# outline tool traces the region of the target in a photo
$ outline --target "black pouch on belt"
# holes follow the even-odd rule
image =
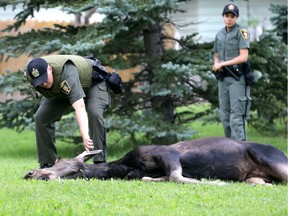
[[[99,60],[93,57],[87,56],[89,57],[84,57],[91,60],[93,60],[92,67],[93,69],[92,74],[92,78],[94,81],[99,83],[100,82],[104,80],[106,80],[106,81],[111,89],[115,94],[121,94],[123,91],[123,83],[121,78],[118,73],[115,72],[109,73]]]
[[[116,94],[121,94],[123,91],[123,83],[121,78],[118,73],[114,72],[112,72],[108,78],[107,81],[112,91]]]

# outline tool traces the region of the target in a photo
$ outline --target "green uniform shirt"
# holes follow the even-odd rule
[[[63,85],[60,91],[56,93],[57,92],[53,92],[49,89],[46,89],[39,86],[35,89],[41,93],[44,97],[52,99],[65,99],[63,98],[69,99],[70,103],[72,104],[78,100],[85,97],[86,96],[85,94],[79,78],[79,73],[77,69],[73,63],[69,61],[64,64],[60,80],[61,85]]]
[[[45,56],[41,58],[45,59],[52,68],[53,72],[53,84],[51,88],[47,89],[40,87],[41,86],[36,87],[36,90],[41,93],[44,97],[52,99],[69,99],[70,103],[72,104],[78,100],[86,96],[83,90],[91,87],[92,81],[92,67],[91,63],[84,58],[80,56],[72,55],[53,55],[49,56]]]
[[[240,55],[240,49],[247,48],[249,49],[250,47],[249,37],[249,33],[247,29],[240,26],[241,25],[235,24],[235,25],[228,33],[225,26],[224,28],[223,28],[217,33],[214,44],[214,53],[218,53],[219,61],[220,62],[226,61],[232,59]]]

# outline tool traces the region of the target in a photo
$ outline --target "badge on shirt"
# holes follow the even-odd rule
[[[66,94],[69,94],[71,90],[71,88],[66,80],[65,79],[62,83],[61,81],[60,87],[61,91]]]
[[[249,33],[247,29],[241,29],[240,32],[243,38],[245,39],[249,39]]]

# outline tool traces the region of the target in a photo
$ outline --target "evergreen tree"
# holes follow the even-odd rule
[[[113,97],[115,106],[109,111],[114,120],[109,129],[119,129],[133,136],[137,132],[144,132],[147,138],[159,143],[161,138],[165,137],[165,143],[170,143],[175,141],[181,133],[180,127],[176,125],[175,111],[177,100],[181,106],[186,103],[183,96],[194,97],[190,85],[184,85],[193,74],[190,67],[174,61],[175,55],[172,50],[168,56],[163,46],[165,38],[163,31],[164,25],[171,22],[168,15],[177,11],[182,1],[171,0],[155,1],[130,1],[124,0],[110,1],[105,0],[101,1],[89,1],[81,2],[81,7],[78,2],[54,1],[26,1],[21,12],[16,15],[16,22],[12,25],[7,27],[6,31],[17,30],[25,20],[40,8],[47,8],[61,5],[67,12],[77,14],[96,8],[97,12],[105,15],[104,21],[82,26],[67,26],[55,25],[55,28],[48,28],[37,31],[33,30],[25,33],[20,33],[15,37],[3,37],[0,43],[6,47],[0,51],[2,55],[9,53],[9,57],[16,57],[24,53],[33,56],[39,56],[56,52],[63,54],[91,55],[100,58],[103,65],[108,65],[116,70],[132,68],[136,66],[141,66],[141,71],[135,70],[135,78],[125,84],[125,94],[120,97]],[[5,113],[2,122],[7,121]]]
[[[30,16],[41,8],[51,8],[57,6],[62,6],[64,10],[75,15],[78,21],[76,25],[61,26],[55,24],[54,28],[49,28],[20,33],[16,36],[8,36],[0,38],[0,56],[16,57],[25,53],[31,56],[47,55],[56,52],[63,54],[91,55],[100,59],[103,65],[108,65],[116,70],[137,68],[133,71],[135,78],[125,83],[125,93],[119,96],[112,95],[113,101],[107,117],[109,131],[116,130],[121,133],[122,138],[129,135],[132,144],[136,144],[138,132],[143,134],[146,140],[141,141],[168,144],[180,139],[191,138],[194,132],[185,128],[183,124],[213,112],[218,107],[217,94],[217,81],[211,72],[213,43],[198,44],[193,40],[197,34],[193,34],[178,40],[162,33],[166,24],[174,22],[168,18],[175,12],[183,12],[178,7],[186,1],[166,0],[159,1],[153,0],[102,0],[94,1],[90,0],[69,2],[60,0],[48,1],[41,0],[35,1],[24,2],[22,11],[16,15],[16,22],[12,25],[7,27],[6,31],[17,30],[26,20]],[[287,89],[283,88],[287,85],[285,65],[283,58],[286,54],[286,47],[276,38],[270,35],[265,35],[258,43],[251,43],[251,59],[253,68],[262,72],[263,77],[252,90],[254,97],[252,110],[258,114],[250,120],[256,127],[259,118],[264,122],[269,120],[269,124],[275,124],[276,119],[285,118]],[[0,127],[16,128],[21,131],[27,125],[33,123],[33,114],[36,110],[39,102],[32,99],[31,91],[28,84],[23,85],[23,74],[19,72],[0,77],[0,89],[10,92],[18,90],[27,98],[20,101],[11,100],[1,104],[0,109]],[[59,124],[58,136],[72,138],[73,142],[80,142],[79,136],[75,135],[76,126],[71,124],[73,116],[69,115]],[[86,13],[86,18],[89,19],[89,14],[95,10],[106,16],[101,23],[89,23],[86,19],[86,25],[79,25],[80,14]],[[212,108],[196,114],[190,108],[180,112],[177,108],[204,101],[209,101]],[[181,45],[181,50],[165,49],[164,42],[168,39],[177,41]],[[4,6],[18,3],[18,1],[1,1],[0,6]],[[263,108],[269,101],[273,104],[277,104],[277,109]],[[273,86],[277,82],[282,87],[274,91]]]
[[[276,5],[272,4],[270,8],[271,12],[277,15],[275,16],[270,19],[273,24],[275,27],[272,31],[272,32],[276,32],[277,35],[281,37],[283,42],[287,45],[287,5]]]

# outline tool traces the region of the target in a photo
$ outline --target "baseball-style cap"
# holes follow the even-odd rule
[[[233,4],[229,4],[224,7],[222,15],[226,14],[226,13],[230,12],[234,14],[238,17],[239,17],[239,10],[237,6]]]
[[[34,58],[28,63],[27,68],[27,72],[30,77],[32,80],[34,87],[36,87],[43,83],[47,82],[48,78],[47,70],[48,66],[48,64],[44,59],[40,58]]]

